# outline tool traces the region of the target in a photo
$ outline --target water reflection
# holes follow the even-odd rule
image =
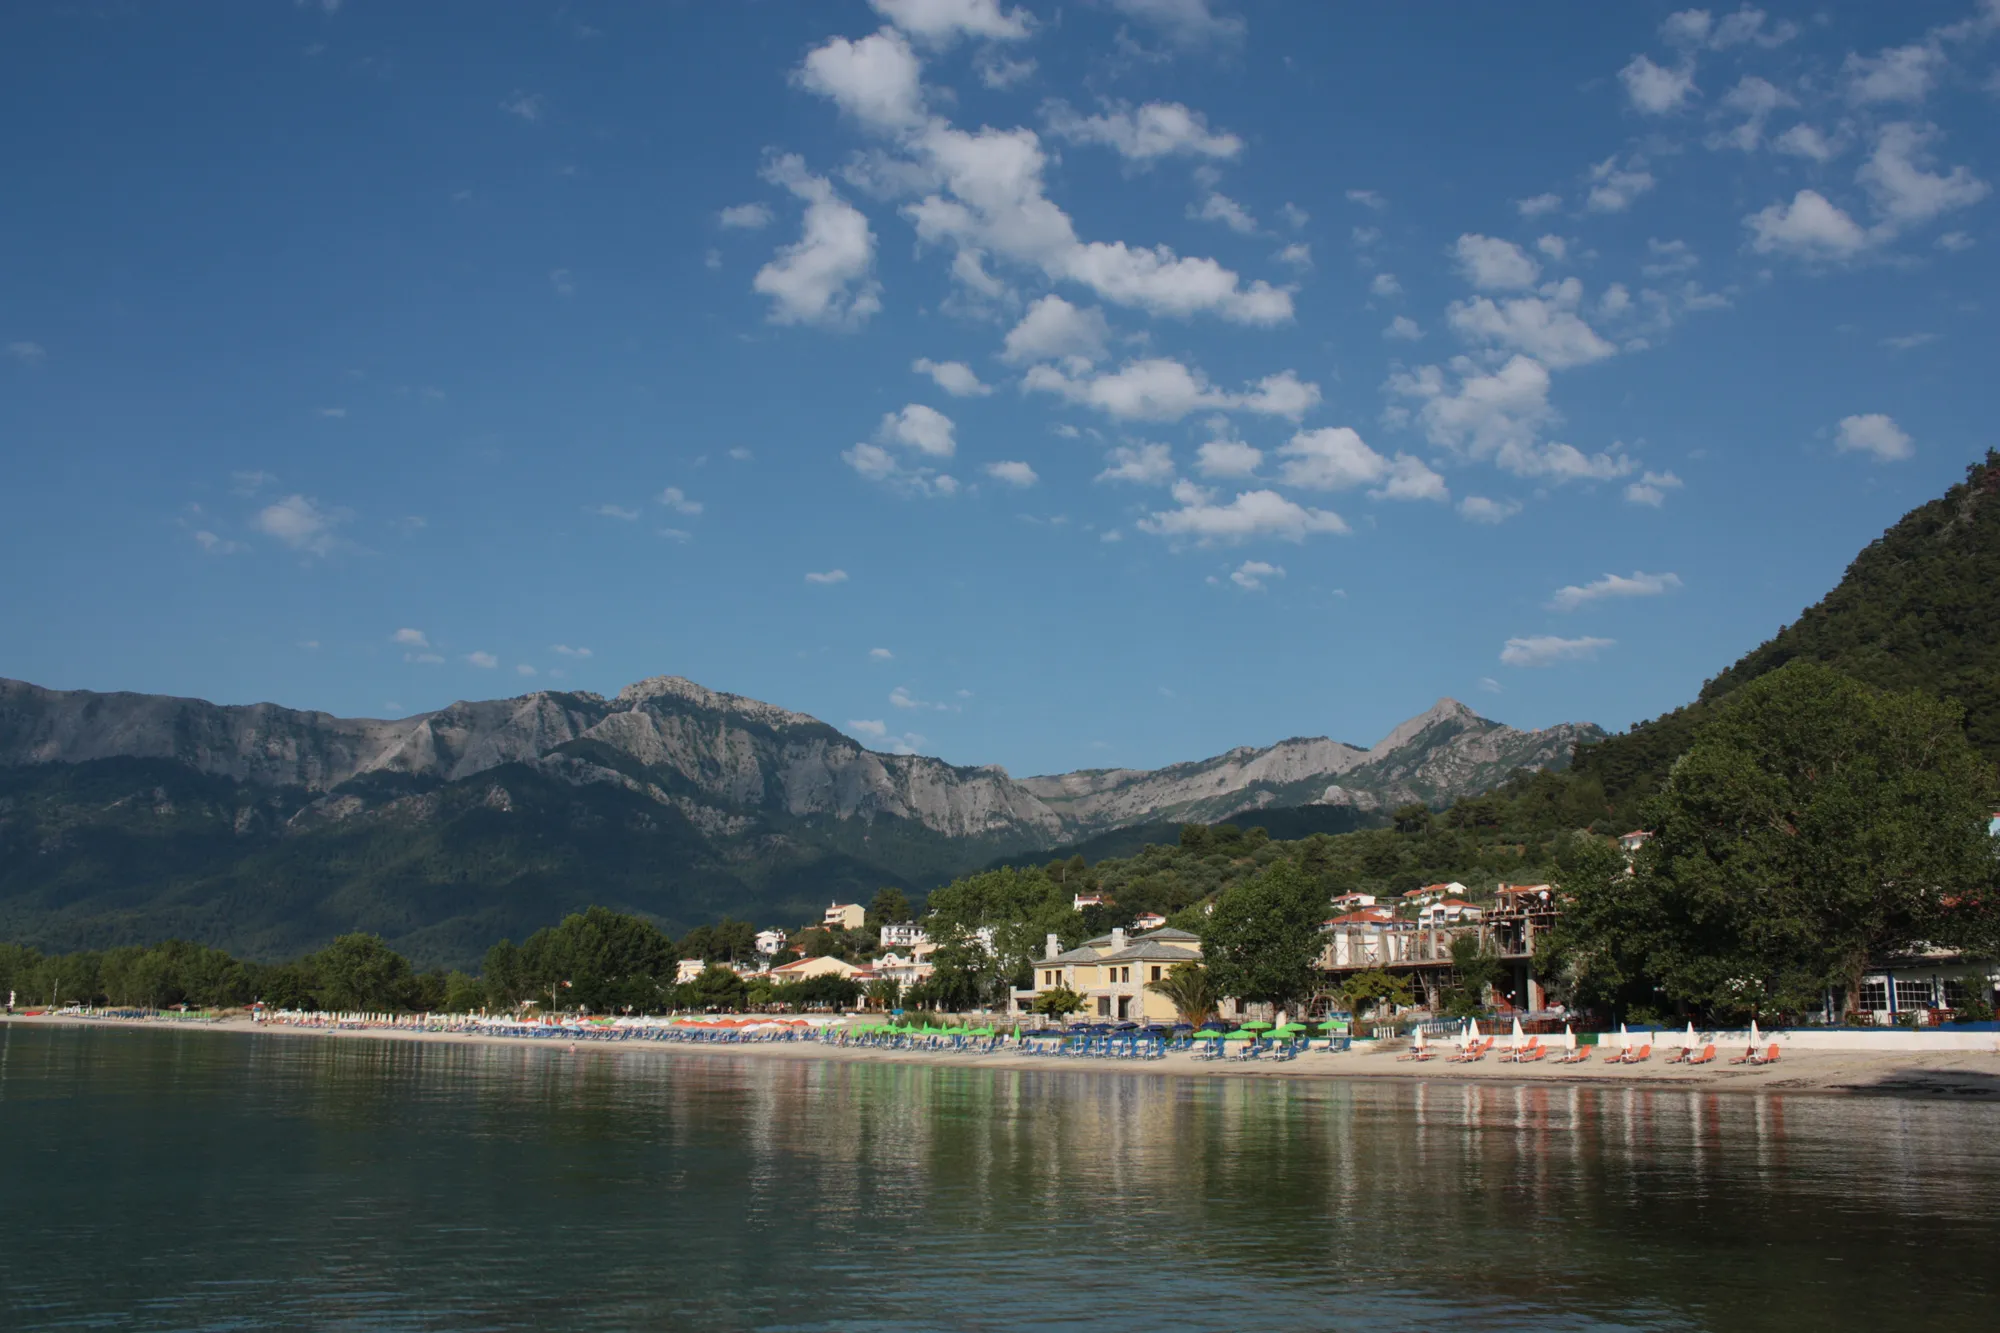
[[[761,1059],[700,1053],[504,1048],[185,1033],[0,1029],[0,1180],[9,1228],[33,1225],[37,1244],[0,1249],[0,1323],[190,1327],[335,1322],[360,1327],[1074,1328],[1522,1327],[1899,1327],[1918,1291],[1927,1320],[1970,1323],[1985,1311],[1979,1265],[1938,1259],[1989,1251],[1983,1207],[2000,1181],[1991,1107],[1554,1085],[1322,1083]]]

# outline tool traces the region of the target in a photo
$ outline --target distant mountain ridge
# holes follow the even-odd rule
[[[972,868],[1123,828],[1173,821],[1214,821],[1261,809],[1322,804],[1366,813],[1415,799],[1442,803],[1496,784],[1517,767],[1561,767],[1575,744],[1602,734],[1583,724],[1520,733],[1446,699],[1367,750],[1321,738],[1289,740],[1155,771],[1103,770],[1015,780],[998,766],[955,766],[927,756],[878,754],[816,718],[672,676],[629,684],[613,698],[582,691],[540,691],[509,699],[463,702],[403,719],[344,719],[320,712],[125,693],[61,691],[0,679],[0,934],[63,945],[185,934],[252,953],[289,950],[355,925],[377,930],[422,958],[468,962],[466,951],[592,900],[623,906],[680,927],[726,912],[792,919],[888,882],[917,889]]]

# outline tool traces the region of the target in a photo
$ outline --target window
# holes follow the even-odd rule
[[[1867,980],[1862,983],[1859,990],[1859,1002],[1861,1010],[1869,1012],[1885,1012],[1889,1007],[1886,981],[1876,980]]]
[[[1162,980],[1162,968],[1158,965],[1153,965],[1150,970],[1150,980],[1156,982]]]
[[[1106,996],[1099,996],[1096,1000],[1097,1015],[1107,1018],[1110,1014],[1110,998]]]
[[[1928,978],[1914,980],[1897,979],[1896,984],[1896,1008],[1903,1011],[1926,1009],[1932,1007],[1934,1000],[1932,984]]]

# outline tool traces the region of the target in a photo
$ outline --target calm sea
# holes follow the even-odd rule
[[[1974,1105],[1560,1088],[1288,1082],[829,1063],[647,1051],[532,1049],[0,1025],[0,1324],[10,1328],[225,1329],[251,1328],[1092,1329],[1865,1329],[1993,1327],[2000,1111]]]

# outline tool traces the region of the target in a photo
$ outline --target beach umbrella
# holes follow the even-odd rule
[[[1567,1052],[1574,1053],[1577,1048],[1576,1037],[1570,1025],[1566,1022],[1564,1036],[1564,1047]]]
[[[1466,1022],[1466,1030],[1464,1036],[1464,1041],[1469,1044],[1477,1040],[1479,1033],[1476,1019],[1468,1018]]]
[[[1759,1028],[1756,1020],[1753,1016],[1750,1026],[1750,1047],[1753,1051],[1759,1046],[1761,1039],[1759,1033]]]
[[[993,1030],[989,1027],[981,1027],[968,1030],[967,1035],[989,1037],[994,1035]]]
[[[1223,1040],[1228,1041],[1245,1041],[1252,1040],[1256,1034],[1249,1031],[1240,1029],[1224,1035]]]
[[[1270,1030],[1273,1025],[1267,1022],[1259,1020],[1245,1023],[1241,1025],[1243,1030],[1248,1031],[1261,1031]]]
[[[1520,1049],[1524,1043],[1524,1034],[1519,1017],[1516,1015],[1513,1020],[1510,1040],[1515,1049]]]
[[[1220,1039],[1223,1035],[1221,1032],[1208,1028],[1204,1028],[1192,1034],[1194,1039]]]
[[[1697,1043],[1697,1038],[1694,1026],[1690,1020],[1686,1034],[1686,1049],[1691,1052],[1696,1049]]]
[[[1619,1041],[1621,1052],[1629,1052],[1631,1048],[1629,1036],[1625,1023],[1621,1022],[1619,1032]]]
[[[1414,1030],[1415,1050],[1421,1052],[1425,1050],[1425,1030],[1420,1026]]]

